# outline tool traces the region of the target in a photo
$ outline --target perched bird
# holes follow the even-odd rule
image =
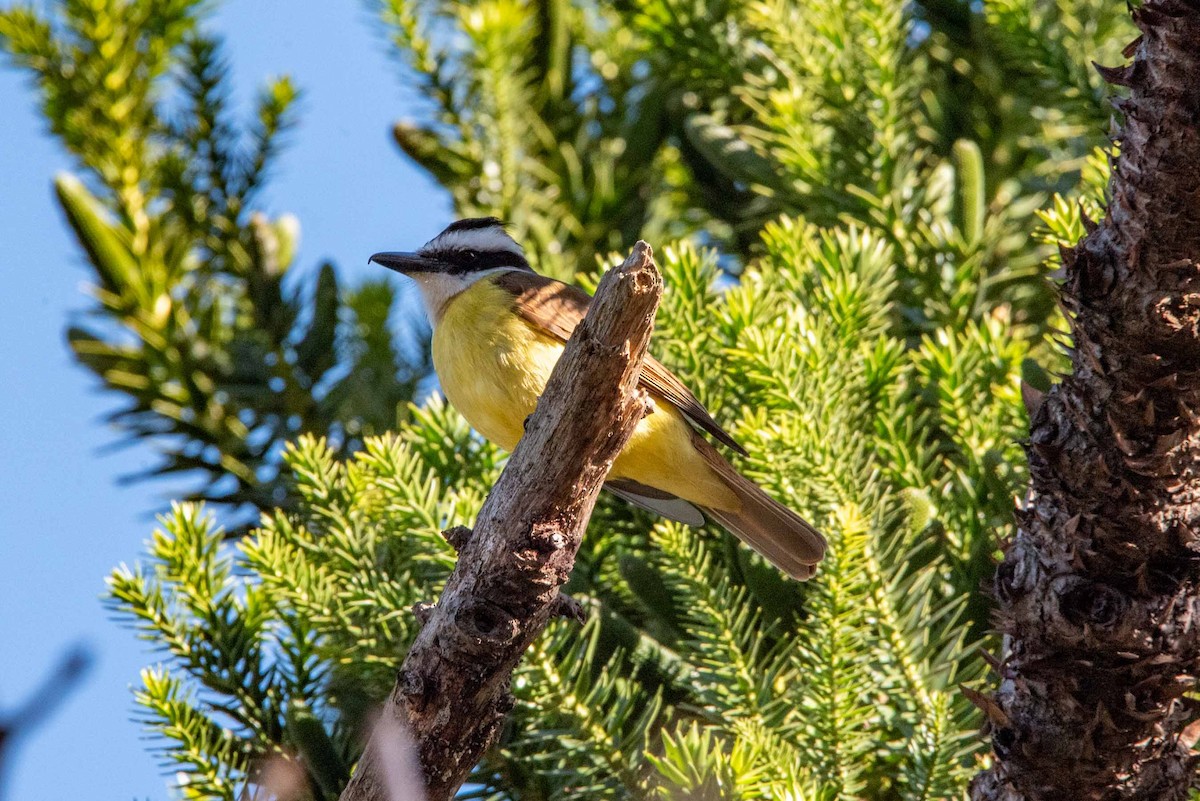
[[[508,451],[516,446],[567,340],[586,313],[591,298],[580,289],[537,274],[531,269],[520,245],[511,238],[498,218],[458,220],[415,252],[380,252],[369,260],[413,278],[418,285],[433,328],[432,358],[445,395],[481,435]],[[706,514],[797,580],[811,577],[824,554],[827,542],[811,525],[742,475],[695,428],[742,454],[746,453],[716,422],[687,387],[661,363],[647,355],[640,382],[654,403],[654,411],[643,418],[613,465],[604,488],[636,505],[688,525],[703,525]]]

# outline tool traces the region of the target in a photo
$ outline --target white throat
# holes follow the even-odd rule
[[[419,288],[428,318],[432,327],[436,327],[449,301],[481,279],[500,273],[518,269],[513,267],[501,267],[458,275],[435,272],[425,273],[421,272],[409,274]]]

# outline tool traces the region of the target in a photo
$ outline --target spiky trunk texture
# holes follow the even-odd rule
[[[1053,389],[1033,415],[1028,452],[1032,484],[1026,501],[1018,511],[1019,530],[994,578],[999,622],[1008,642],[996,695],[981,702],[991,722],[996,765],[976,778],[971,791],[975,801],[1030,799],[1186,799],[1197,760],[1183,731],[1197,716],[1196,705],[1185,697],[1200,670],[1200,319],[1200,0],[1151,0],[1133,14],[1143,36],[1126,50],[1133,64],[1100,71],[1109,82],[1129,87],[1131,96],[1117,104],[1125,119],[1110,187],[1109,213],[1075,248],[1065,252],[1064,304],[1072,317],[1073,373]]]

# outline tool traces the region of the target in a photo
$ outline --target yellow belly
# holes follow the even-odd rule
[[[446,397],[481,435],[510,452],[524,433],[524,422],[531,413],[563,349],[562,343],[534,329],[510,310],[511,296],[484,278],[450,301],[433,333],[432,348],[433,362]],[[690,426],[679,412],[662,398],[652,395],[656,410],[642,419],[609,473],[612,478],[627,478],[709,508],[732,509],[738,504],[721,479],[710,469],[690,443]]]

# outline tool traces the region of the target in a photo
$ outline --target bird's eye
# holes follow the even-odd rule
[[[470,260],[474,260],[478,258],[478,253],[474,251],[466,251],[465,256]]]

